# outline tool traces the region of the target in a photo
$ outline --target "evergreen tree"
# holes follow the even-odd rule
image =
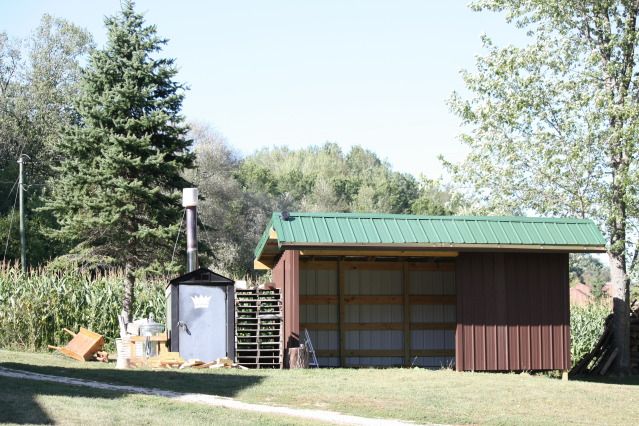
[[[192,166],[193,156],[189,150],[191,143],[186,136],[188,130],[180,113],[185,87],[173,80],[177,72],[173,59],[158,59],[154,57],[168,41],[159,37],[154,26],[146,25],[142,15],[135,12],[133,2],[126,2],[119,14],[105,19],[108,36],[106,48],[93,52],[82,78],[80,96],[76,103],[78,123],[68,128],[58,147],[61,163],[56,169],[60,176],[54,181],[44,209],[52,211],[59,227],[52,233],[75,246],[72,252],[80,258],[126,268],[126,278],[123,308],[131,318],[136,274],[147,270],[168,265],[164,262],[170,254],[171,243],[177,232],[182,212],[180,205],[180,189],[189,185],[181,176],[183,170]]]

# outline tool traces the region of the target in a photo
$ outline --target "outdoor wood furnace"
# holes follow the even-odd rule
[[[225,357],[235,360],[234,338],[235,326],[234,302],[235,296],[234,281],[213,272],[206,268],[200,268],[169,281],[165,291],[166,299],[168,336],[170,340],[170,350],[178,353],[186,360],[196,358],[206,362],[213,361],[218,358]]]

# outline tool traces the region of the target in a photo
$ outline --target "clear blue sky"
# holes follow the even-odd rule
[[[184,113],[188,119],[210,123],[227,138],[230,144],[245,154],[265,146],[282,145],[300,147],[332,141],[347,149],[356,143],[372,150],[391,163],[396,170],[436,177],[443,171],[437,157],[441,153],[448,159],[461,161],[465,150],[458,141],[459,120],[449,112],[445,102],[453,90],[464,91],[459,69],[473,67],[474,56],[481,53],[480,34],[487,33],[501,45],[522,37],[498,15],[486,12],[476,13],[469,10],[465,0],[327,0],[181,1],[137,0],[137,9],[145,13],[148,22],[158,25],[159,34],[170,39],[165,54],[177,59],[180,80],[191,85],[184,104]],[[101,46],[105,40],[103,17],[119,10],[120,0],[83,1],[79,0],[5,0],[0,3],[0,29],[12,36],[25,37],[35,28],[44,12],[67,19],[89,30]]]

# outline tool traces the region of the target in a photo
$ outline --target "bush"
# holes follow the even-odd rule
[[[0,264],[0,347],[24,350],[35,350],[47,348],[47,344],[64,345],[70,338],[62,329],[66,327],[76,332],[81,326],[103,335],[110,347],[119,335],[117,316],[121,311],[122,305],[124,274],[119,270],[96,275],[86,271],[55,271],[49,268],[37,268],[23,274],[18,267]],[[134,307],[134,318],[147,317],[149,313],[154,313],[156,321],[165,322],[165,304],[164,287],[167,281],[159,278],[154,280],[138,280],[136,284],[136,297]]]
[[[571,351],[573,366],[588,353],[593,349],[603,332],[605,319],[611,312],[610,305],[600,301],[583,306],[572,305],[570,315],[571,337]]]

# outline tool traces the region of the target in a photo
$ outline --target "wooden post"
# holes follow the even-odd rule
[[[563,370],[562,373],[562,381],[568,381],[569,379],[569,377],[568,370]]]
[[[346,367],[346,347],[345,322],[346,304],[345,299],[346,295],[345,286],[345,281],[343,264],[343,260],[340,258],[337,265],[338,269],[338,284],[339,306],[339,313],[338,317],[339,323],[339,345],[340,367]]]
[[[408,268],[406,262],[402,262],[402,274],[403,296],[403,333],[404,355],[404,366],[408,368],[411,364],[411,345],[410,322],[411,311],[410,304],[410,280]]]

